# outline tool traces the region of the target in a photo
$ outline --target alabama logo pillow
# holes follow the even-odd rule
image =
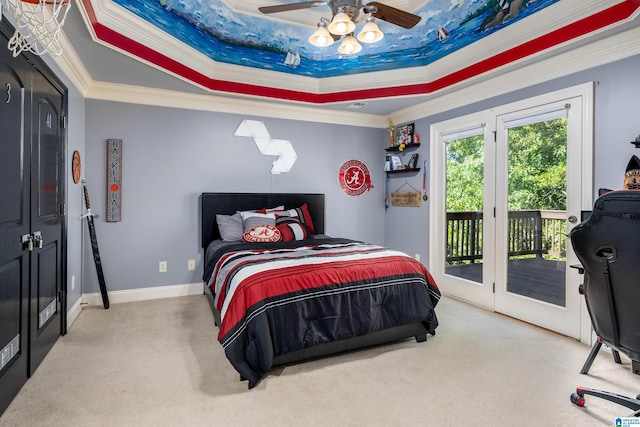
[[[281,240],[281,234],[279,230],[274,226],[265,224],[266,225],[262,225],[254,227],[244,233],[242,239],[246,242],[276,242]]]

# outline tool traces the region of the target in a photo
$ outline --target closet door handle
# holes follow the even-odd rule
[[[41,231],[37,231],[33,233],[33,241],[35,245],[38,249],[41,249],[43,246],[43,239]]]
[[[21,236],[21,241],[23,249],[24,250],[32,251],[33,249],[33,238],[31,234],[25,234]]]

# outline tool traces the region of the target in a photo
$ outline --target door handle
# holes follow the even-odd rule
[[[568,217],[568,221],[573,224],[575,224],[577,221],[577,217],[574,215],[572,215]]]
[[[21,241],[23,249],[24,250],[32,251],[33,249],[33,238],[31,234],[25,234],[21,236]]]
[[[43,239],[41,231],[35,231],[33,234],[33,241],[35,246],[39,249],[41,249],[43,246]]]

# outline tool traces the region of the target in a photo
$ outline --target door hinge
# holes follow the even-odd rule
[[[66,216],[66,204],[62,203],[63,204],[60,204],[59,214],[62,216]]]
[[[496,207],[493,207],[493,216],[495,219],[496,215]]]
[[[497,131],[492,131],[494,136],[494,142],[497,142]]]
[[[493,282],[492,285],[492,293],[496,294],[495,293],[495,282]]]
[[[67,120],[66,116],[61,116],[60,119],[60,127],[64,129],[66,129],[67,125]]]

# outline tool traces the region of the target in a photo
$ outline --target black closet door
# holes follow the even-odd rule
[[[30,253],[26,244],[22,243],[23,236],[30,237],[30,155],[28,146],[25,142],[25,136],[28,132],[24,112],[30,109],[29,99],[24,88],[28,86],[32,68],[23,57],[13,58],[5,47],[0,50],[0,142],[1,149],[0,162],[0,359],[0,415],[27,379],[28,371],[28,333],[29,269]],[[0,43],[6,43],[1,36]]]
[[[34,372],[61,333],[62,306],[60,297],[63,281],[62,240],[64,213],[64,166],[64,145],[61,124],[63,95],[40,73],[35,73],[33,77],[31,119],[32,140],[31,169],[31,228],[35,243],[31,261],[30,353],[29,374]]]

